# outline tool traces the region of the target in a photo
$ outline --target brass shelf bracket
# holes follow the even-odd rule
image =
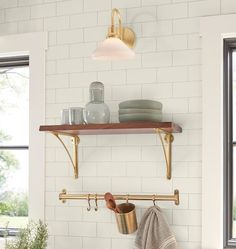
[[[169,133],[159,128],[157,128],[156,131],[158,134],[160,138],[164,153],[164,155],[166,163],[166,175],[167,179],[171,179],[172,161],[172,143],[174,140],[174,135],[173,137],[172,133]]]
[[[80,140],[79,136],[75,135],[69,135],[71,138],[73,146],[73,157],[71,154],[69,150],[66,145],[61,138],[60,135],[64,135],[68,136],[67,134],[55,132],[51,132],[61,143],[66,151],[72,164],[74,171],[74,176],[76,180],[78,177],[78,147]]]

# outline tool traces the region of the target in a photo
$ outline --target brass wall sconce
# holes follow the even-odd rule
[[[114,8],[112,11],[111,18],[111,26],[108,28],[108,32],[107,37],[95,51],[92,55],[92,58],[96,60],[123,60],[130,59],[134,58],[135,54],[133,50],[130,48],[133,48],[135,43],[135,34],[133,30],[129,28],[125,27],[122,26],[122,19],[120,13],[118,9]],[[118,27],[115,27],[115,15],[116,17],[117,15],[119,24]]]

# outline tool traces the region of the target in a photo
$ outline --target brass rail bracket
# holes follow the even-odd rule
[[[176,204],[174,205],[179,205],[179,190],[175,189],[173,194],[167,195],[159,194],[149,195],[145,195],[121,194],[117,194],[113,195],[115,200],[125,200],[123,201],[132,200],[141,200],[145,201],[149,200],[154,201],[172,201]],[[60,200],[64,203],[68,200],[86,200],[88,201],[93,200],[97,201],[98,200],[104,200],[104,194],[90,193],[68,193],[64,188],[60,194],[59,192],[59,200]]]
[[[167,179],[171,179],[172,159],[172,143],[174,140],[174,135],[173,137],[172,133],[169,133],[161,129],[157,128],[156,131],[160,138],[162,146],[164,153],[165,160],[166,162],[166,175]]]
[[[74,176],[76,180],[78,177],[78,147],[80,140],[79,136],[75,135],[70,135],[62,133],[55,132],[51,132],[61,143],[66,151],[72,164],[74,171]],[[60,135],[70,136],[72,141],[73,147],[73,157],[71,154],[69,150],[66,145],[61,138]]]

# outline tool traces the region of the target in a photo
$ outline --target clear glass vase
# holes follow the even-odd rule
[[[88,124],[100,124],[109,123],[110,121],[110,113],[109,108],[104,102],[104,87],[103,83],[99,82],[92,82],[90,85],[89,91],[90,95],[90,102],[85,106],[84,115],[85,122]]]

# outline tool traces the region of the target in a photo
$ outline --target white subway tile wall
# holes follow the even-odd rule
[[[173,177],[170,181],[165,178],[165,162],[159,139],[154,135],[127,135],[83,136],[79,148],[79,179],[73,179],[73,170],[68,158],[60,144],[48,135],[46,141],[46,190],[45,217],[50,233],[48,249],[104,249],[133,248],[135,234],[126,236],[118,233],[113,214],[105,208],[105,202],[99,202],[99,211],[86,212],[87,201],[69,201],[63,205],[58,199],[58,194],[64,187],[70,192],[102,192],[111,191],[115,193],[160,193],[171,194],[175,188],[180,190],[180,205],[176,206],[168,202],[157,203],[162,207],[182,249],[201,249],[201,103],[201,47],[199,25],[200,16],[236,13],[236,0],[100,0],[0,0],[0,35],[42,31],[49,31],[49,46],[46,56],[46,124],[60,123],[60,109],[72,106],[84,106],[88,100],[88,89],[90,82],[99,80],[105,84],[105,101],[109,104],[112,114],[112,120],[118,120],[118,103],[129,98],[148,98],[163,102],[164,119],[178,123],[183,127],[183,133],[177,135],[173,144]],[[118,7],[123,17],[123,23],[133,28],[137,36],[135,51],[137,54],[135,60],[120,62],[107,62],[93,61],[90,56],[98,44],[105,38],[110,19],[111,8]],[[137,206],[138,221],[140,221],[141,215],[152,203],[138,201]]]

